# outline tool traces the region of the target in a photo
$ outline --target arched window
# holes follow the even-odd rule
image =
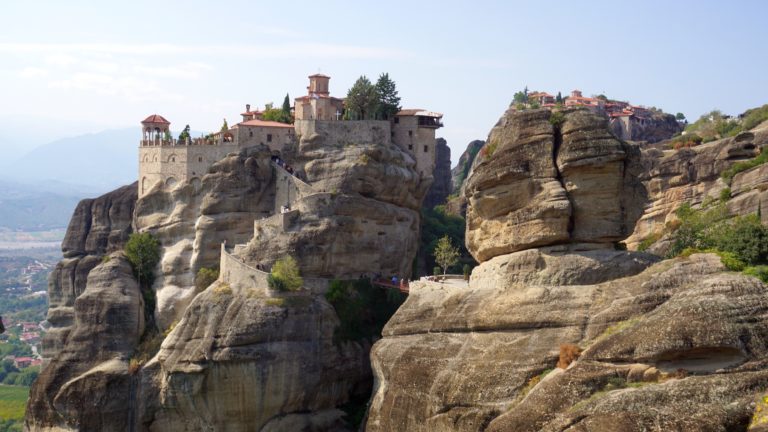
[[[166,180],[165,185],[170,188],[174,186],[178,183],[176,179],[173,177],[168,177]]]
[[[168,157],[168,162],[175,163],[177,158],[178,157],[174,154],[173,154]]]
[[[198,157],[198,162],[203,162],[203,157],[201,156]]]
[[[146,193],[147,190],[149,186],[148,178],[144,177],[141,182],[141,192],[142,194]]]

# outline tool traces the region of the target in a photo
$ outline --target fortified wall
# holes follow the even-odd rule
[[[442,126],[442,114],[419,109],[406,109],[399,112],[390,120],[363,120],[359,121],[341,120],[344,108],[342,99],[331,97],[328,90],[330,77],[318,74],[309,77],[308,95],[296,99],[294,108],[295,120],[293,125],[262,119],[263,112],[249,110],[251,105],[246,105],[246,112],[242,113],[243,121],[228,129],[200,138],[174,139],[170,133],[170,122],[160,115],[154,113],[141,122],[143,135],[139,150],[139,198],[154,188],[171,188],[187,182],[197,185],[213,164],[228,154],[259,145],[269,146],[274,155],[280,155],[285,148],[313,136],[323,136],[324,142],[339,146],[353,145],[361,143],[393,143],[414,157],[416,169],[423,178],[430,178],[434,170],[436,155],[435,131]],[[285,202],[290,202],[290,187],[286,186],[275,193],[286,196]],[[284,196],[279,196],[276,202],[283,201]]]

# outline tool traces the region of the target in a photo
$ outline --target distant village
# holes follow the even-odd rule
[[[536,91],[528,92],[526,87],[525,91],[515,93],[512,105],[514,109],[520,110],[541,108],[552,109],[560,107],[586,107],[595,112],[608,116],[610,129],[620,138],[630,140],[648,140],[647,133],[649,128],[657,129],[661,127],[665,132],[651,138],[650,142],[668,138],[681,131],[687,123],[682,115],[674,116],[667,114],[656,108],[637,105],[624,101],[612,100],[603,95],[599,95],[592,97],[585,97],[580,89],[572,90],[570,95],[564,97],[558,92],[557,96],[546,92]]]

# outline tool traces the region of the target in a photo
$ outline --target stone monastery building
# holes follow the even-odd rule
[[[139,198],[154,188],[172,188],[184,182],[199,183],[212,164],[233,152],[262,144],[268,146],[274,154],[279,156],[285,147],[298,142],[302,136],[316,133],[341,134],[351,141],[367,136],[366,129],[383,128],[388,131],[392,142],[413,156],[416,163],[416,170],[424,177],[431,177],[434,169],[436,156],[435,131],[442,126],[442,114],[419,109],[403,109],[391,121],[365,120],[360,121],[342,120],[344,111],[344,100],[329,95],[329,76],[316,74],[309,76],[308,94],[295,99],[293,125],[263,120],[261,111],[252,111],[249,104],[241,115],[243,121],[226,130],[200,138],[190,138],[180,141],[170,135],[170,122],[161,115],[153,114],[142,121],[142,136],[139,149]]]

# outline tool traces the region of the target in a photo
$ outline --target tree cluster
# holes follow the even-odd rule
[[[393,118],[400,110],[400,98],[395,83],[386,72],[379,76],[376,84],[372,84],[370,80],[365,76],[361,76],[348,91],[345,101],[345,119],[350,120],[388,120]]]
[[[293,118],[291,112],[290,98],[288,94],[286,94],[281,108],[274,108],[271,103],[266,105],[266,108],[261,118],[266,121],[274,121],[282,123],[290,124],[293,122]]]
[[[297,262],[292,256],[289,255],[277,260],[274,264],[268,278],[269,287],[281,291],[297,291],[303,284],[303,278],[301,277],[299,267]]]

